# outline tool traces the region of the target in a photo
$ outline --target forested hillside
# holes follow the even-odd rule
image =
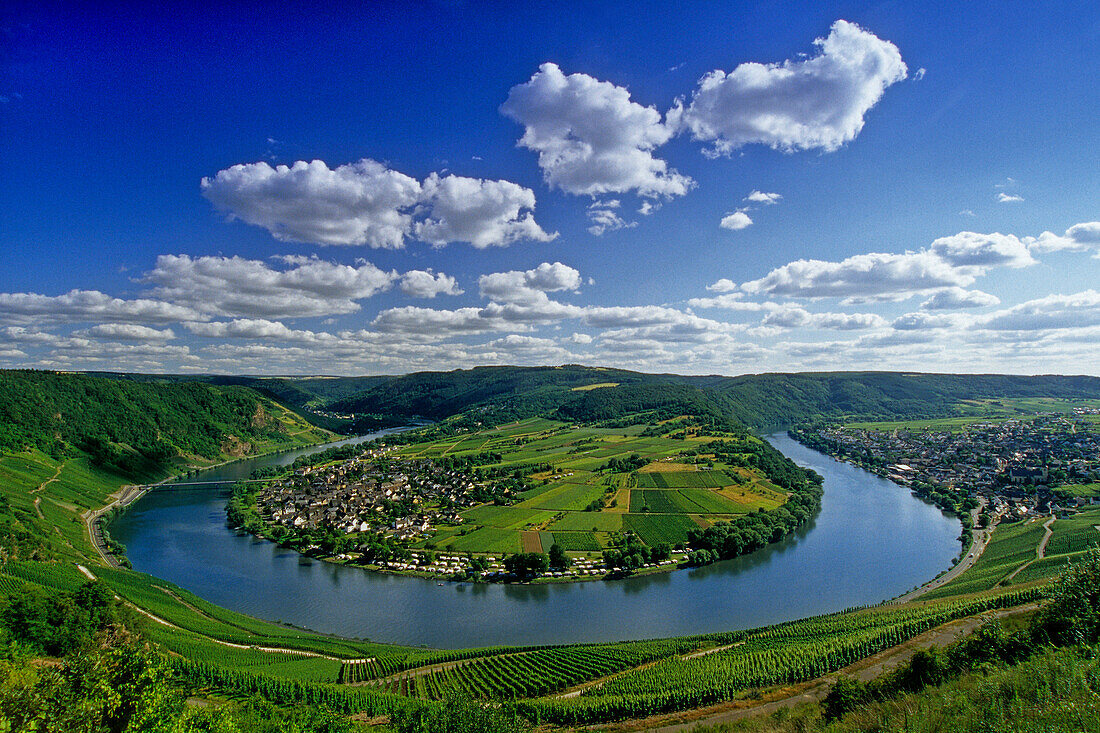
[[[850,372],[688,377],[566,365],[562,367],[488,367],[447,372],[424,372],[384,379],[358,395],[329,404],[333,411],[437,419],[472,410],[486,423],[543,415],[578,421],[610,420],[641,411],[654,410],[712,416],[733,420],[753,428],[786,425],[823,417],[857,416],[863,418],[937,417],[951,415],[960,400],[1011,397],[1100,397],[1100,377],[918,374],[881,372]]]
[[[178,457],[197,457],[207,459],[255,452],[258,443],[286,442],[290,430],[321,433],[274,402],[245,387],[219,387],[195,382],[157,383],[103,378],[82,374],[35,371],[0,371],[0,451],[21,451],[32,447],[59,459],[75,448],[88,453],[96,464],[112,466],[126,473],[168,463]]]
[[[931,418],[955,415],[960,400],[1024,397],[1100,398],[1100,378],[1080,376],[1041,376],[930,374],[890,372],[768,373],[734,377],[656,374],[574,365],[551,367],[494,366],[444,372],[420,372],[399,376],[339,377],[186,376],[103,374],[111,379],[147,383],[201,382],[219,386],[246,386],[291,407],[312,422],[334,430],[342,427],[330,413],[357,414],[363,429],[417,418],[438,420],[465,412],[483,424],[496,424],[538,416],[585,422],[618,419],[635,412],[652,411],[656,414],[691,414],[740,423],[751,428],[785,426],[818,418],[857,417],[863,419]],[[342,431],[355,427],[345,420]]]
[[[898,418],[939,417],[951,415],[960,400],[1026,397],[1093,398],[1100,396],[1100,378],[1083,376],[1026,376],[1002,375],[927,374],[884,372],[838,372],[830,373],[770,374],[748,375],[726,379],[714,385],[720,400],[734,418],[752,427],[793,424],[817,417],[855,416],[873,418]]]

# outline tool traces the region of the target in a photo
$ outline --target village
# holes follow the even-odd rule
[[[1083,412],[1069,415],[1050,413],[999,422],[976,422],[959,431],[903,429],[878,430],[839,426],[791,431],[792,436],[811,447],[859,465],[906,487],[929,486],[979,499],[995,516],[1038,514],[1066,514],[1083,505],[1100,501],[1095,497],[1072,496],[1058,487],[1097,481],[1100,476],[1100,436],[1094,423],[1082,419]]]
[[[513,479],[487,478],[483,470],[449,467],[439,460],[396,458],[389,455],[393,447],[381,446],[367,449],[357,456],[333,463],[303,467],[251,491],[258,525],[240,524],[242,528],[337,562],[352,563],[383,571],[462,580],[505,581],[513,578],[503,553],[474,554],[431,550],[430,540],[439,525],[462,525],[462,510],[491,503],[509,505],[522,485]],[[533,577],[568,580],[599,579],[617,571],[613,565],[605,563],[599,553],[574,555],[567,562],[535,572]],[[644,573],[682,564],[685,554],[679,552],[664,559],[642,564],[637,570]]]
[[[300,468],[284,479],[273,482],[256,492],[257,512],[266,523],[294,530],[326,530],[345,534],[378,533],[402,542],[430,534],[437,523],[459,524],[463,521],[459,511],[489,501],[509,502],[515,492],[495,481],[480,479],[469,471],[445,468],[435,461],[424,459],[393,460],[386,457],[387,447],[365,450],[362,455],[335,464]]]

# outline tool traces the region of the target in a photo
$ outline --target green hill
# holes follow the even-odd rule
[[[76,451],[86,452],[97,465],[111,466],[125,474],[166,468],[174,462],[255,454],[270,445],[289,442],[314,443],[327,437],[327,433],[312,426],[277,403],[245,387],[230,386],[220,387],[195,382],[163,383],[101,378],[87,374],[26,371],[0,371],[0,451],[9,452],[37,449],[57,459]]]
[[[785,425],[820,417],[853,417],[876,419],[943,417],[953,414],[961,400],[1025,397],[1100,398],[1100,378],[1063,376],[962,375],[879,372],[843,372],[690,377],[568,365],[561,367],[486,367],[445,372],[424,372],[382,379],[356,395],[329,403],[329,410],[436,419],[473,411],[486,423],[544,415],[575,421],[607,420],[646,410],[715,415],[755,428]],[[587,391],[577,390],[588,385],[609,385]]]

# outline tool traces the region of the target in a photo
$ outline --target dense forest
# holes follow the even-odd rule
[[[88,452],[98,464],[113,466],[127,473],[165,463],[182,454],[214,458],[230,449],[241,450],[252,440],[278,437],[283,430],[274,404],[250,389],[235,386],[219,387],[196,382],[166,384],[103,378],[82,374],[35,371],[0,371],[0,451],[17,451],[32,447],[59,458],[73,447]]]
[[[484,424],[496,424],[541,415],[582,422],[612,420],[641,411],[721,417],[754,428],[775,428],[818,418],[908,419],[950,416],[960,400],[1023,397],[1100,398],[1100,378],[1084,376],[1037,376],[876,372],[767,373],[733,377],[653,374],[606,368],[566,365],[553,367],[493,366],[443,372],[420,372],[397,376],[341,377],[280,377],[96,374],[109,379],[150,383],[201,382],[212,385],[249,387],[298,411],[317,425],[337,427],[315,411],[368,416],[370,429],[416,418],[434,420],[465,413]]]
[[[659,410],[666,414],[691,414],[729,418],[751,428],[777,427],[814,419],[853,416],[889,419],[938,417],[952,414],[961,399],[1021,397],[1100,398],[1100,377],[924,374],[880,372],[849,372],[687,377],[568,365],[560,367],[486,367],[446,372],[425,372],[379,379],[358,394],[327,403],[333,411],[437,419],[461,413],[473,414],[486,425],[540,415],[585,422],[613,419],[646,410]],[[299,387],[307,391],[313,382],[303,380]],[[335,385],[324,384],[329,394],[334,394]]]

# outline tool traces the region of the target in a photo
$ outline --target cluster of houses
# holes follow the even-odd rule
[[[373,448],[356,457],[336,464],[297,469],[292,475],[259,490],[256,496],[258,512],[268,523],[295,529],[327,529],[346,534],[365,532],[381,532],[400,540],[410,540],[434,531],[433,526],[441,522],[453,524],[462,522],[459,511],[482,502],[471,495],[476,491],[481,498],[491,482],[478,480],[469,472],[448,469],[429,459],[386,459],[386,448]],[[502,495],[509,494],[509,489],[500,489]]]
[[[1100,477],[1100,434],[1093,423],[1061,414],[1040,414],[1033,418],[974,424],[959,432],[928,430],[893,430],[887,431],[832,427],[803,432],[800,439],[835,456],[854,461],[902,485],[920,482],[981,497],[997,512],[1023,514],[1028,512],[1065,510],[1052,502],[1051,488],[1063,483],[1092,481]],[[1088,499],[1078,499],[1073,504],[1088,503]]]
[[[467,556],[441,553],[433,557],[426,553],[411,551],[406,559],[386,561],[380,564],[380,568],[393,571],[424,572],[448,577],[457,574],[464,574],[474,569],[474,559]],[[576,578],[605,576],[614,569],[595,558],[583,557],[574,560],[570,568],[545,572],[542,577],[553,578]],[[486,555],[479,558],[483,580],[501,579],[508,574],[503,565],[503,556]],[[642,567],[651,568],[674,565],[683,560],[681,555],[660,562],[647,564]],[[337,559],[351,559],[348,555]]]

